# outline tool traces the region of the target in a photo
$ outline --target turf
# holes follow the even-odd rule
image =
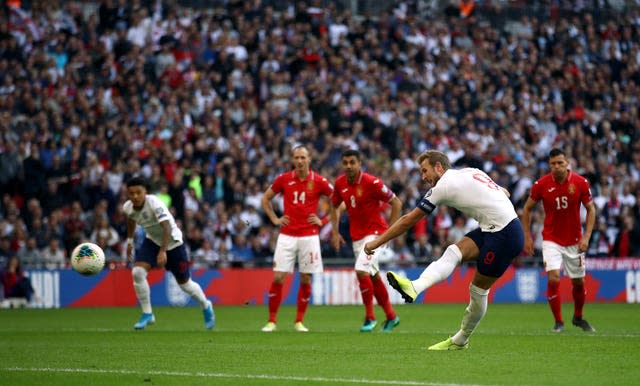
[[[452,352],[430,352],[426,348],[454,333],[459,325],[464,305],[401,305],[396,307],[402,322],[391,334],[376,332],[365,334],[357,332],[364,317],[361,306],[311,306],[304,322],[312,331],[305,334],[293,332],[294,307],[283,307],[280,313],[278,331],[270,334],[259,332],[267,315],[266,306],[216,307],[217,325],[213,331],[204,331],[200,310],[193,308],[155,308],[157,323],[143,331],[133,331],[132,326],[139,314],[136,308],[65,309],[43,310],[36,309],[0,310],[0,385],[288,385],[376,385],[631,385],[640,382],[640,306],[627,304],[587,304],[586,317],[598,329],[596,334],[585,333],[567,323],[565,331],[559,335],[550,332],[553,323],[546,304],[521,305],[491,304],[487,315],[472,338],[469,350]],[[572,311],[568,303],[563,310],[568,322]],[[377,309],[381,323],[382,313]]]

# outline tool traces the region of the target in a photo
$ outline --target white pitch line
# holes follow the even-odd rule
[[[482,386],[471,384],[443,383],[416,381],[399,381],[375,380],[348,378],[304,377],[298,376],[285,376],[262,374],[244,374],[222,373],[194,372],[151,371],[143,371],[120,369],[94,369],[72,368],[34,368],[10,367],[0,370],[0,371],[13,372],[48,372],[71,373],[88,373],[105,374],[128,375],[146,375],[167,376],[186,377],[209,378],[261,379],[268,380],[284,381],[307,382],[323,382],[335,384],[339,383],[396,385],[423,386]]]

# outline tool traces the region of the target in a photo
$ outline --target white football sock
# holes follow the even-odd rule
[[[462,260],[462,253],[456,244],[449,246],[438,260],[431,263],[422,273],[419,278],[413,281],[412,282],[414,288],[418,294],[435,284],[443,280],[448,277]]]
[[[470,301],[468,306],[465,311],[460,329],[452,338],[453,342],[458,345],[462,345],[466,344],[479,323],[485,315],[487,308],[489,289],[482,289],[470,283]]]
[[[190,279],[185,283],[180,285],[181,289],[188,294],[195,300],[199,302],[202,308],[206,308],[208,304],[208,301],[200,285],[192,280]]]
[[[135,266],[132,270],[133,284],[135,291],[143,313],[152,313],[152,309],[150,299],[150,288],[147,279],[147,270],[139,266]]]

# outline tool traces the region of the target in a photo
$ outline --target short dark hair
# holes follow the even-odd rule
[[[549,158],[551,158],[562,155],[562,156],[566,156],[565,152],[562,149],[558,148],[553,148],[549,153]]]
[[[138,176],[134,176],[127,180],[126,185],[128,189],[128,187],[137,186],[141,186],[145,188],[146,190],[146,182],[142,177]]]
[[[355,157],[359,160],[361,159],[361,156],[359,151],[355,149],[347,149],[343,151],[342,156],[343,158],[346,157],[354,156]]]

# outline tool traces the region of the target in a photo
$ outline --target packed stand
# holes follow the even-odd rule
[[[426,190],[413,161],[425,148],[443,150],[456,166],[468,165],[485,169],[494,180],[511,191],[515,208],[522,208],[532,182],[544,172],[547,153],[554,145],[565,149],[575,169],[591,181],[599,218],[587,256],[640,256],[640,144],[639,140],[640,16],[637,8],[601,23],[587,12],[538,20],[525,17],[495,27],[478,9],[434,11],[416,2],[400,2],[378,15],[357,17],[333,2],[298,2],[280,11],[261,1],[227,1],[227,5],[206,9],[182,8],[173,2],[103,0],[95,12],[87,12],[64,1],[33,1],[29,10],[3,6],[0,12],[0,246],[3,267],[9,256],[18,255],[24,268],[68,267],[68,253],[79,241],[92,241],[104,248],[110,268],[125,266],[126,219],[121,207],[127,196],[123,182],[135,174],[146,177],[151,191],[170,207],[181,227],[196,268],[268,266],[278,230],[263,216],[260,200],[270,181],[290,166],[290,148],[299,142],[315,148],[312,167],[333,180],[339,174],[341,152],[347,147],[361,150],[367,170],[385,180],[409,210]],[[394,245],[395,255],[387,257],[389,265],[424,265],[475,226],[473,221],[444,206]],[[323,244],[324,261],[353,257],[347,247],[338,252]],[[533,229],[541,227],[541,208],[533,216]],[[321,232],[325,241],[330,239],[330,225]],[[319,211],[328,214],[328,202]],[[535,241],[538,256],[541,240]]]

